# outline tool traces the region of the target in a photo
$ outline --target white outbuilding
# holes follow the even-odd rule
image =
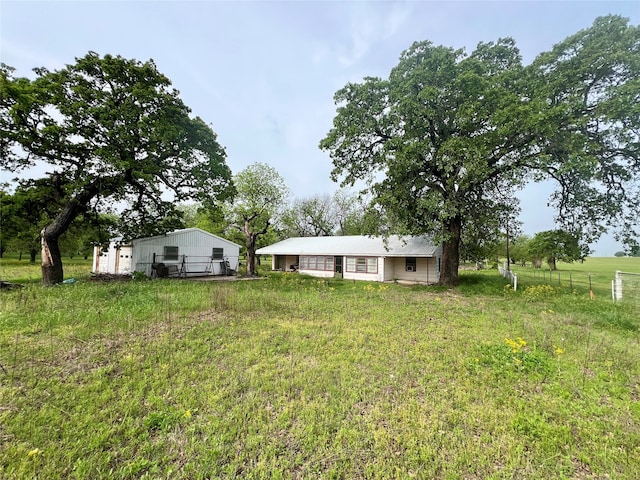
[[[136,239],[129,244],[122,244],[121,240],[113,240],[106,251],[98,247],[94,247],[93,273],[129,274],[135,271],[144,273],[149,277],[177,276],[181,277],[219,275],[228,275],[238,270],[240,245],[200,229],[196,228],[188,228],[157,236]]]

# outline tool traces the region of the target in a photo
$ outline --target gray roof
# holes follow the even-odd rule
[[[263,255],[333,255],[364,256],[431,257],[436,256],[440,248],[434,245],[424,236],[391,236],[386,239],[382,237],[354,236],[326,236],[322,237],[296,237],[287,239],[269,246],[258,249],[256,253]]]
[[[139,244],[145,242],[152,242],[157,239],[169,237],[175,237],[177,236],[193,234],[206,236],[215,239],[219,242],[227,243],[231,246],[233,246],[241,248],[241,246],[231,241],[201,229],[193,227],[194,228],[190,228],[180,229],[165,233],[166,234],[134,239],[132,243]]]

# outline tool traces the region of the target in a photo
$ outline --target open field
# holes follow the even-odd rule
[[[270,274],[268,279],[222,283],[167,280],[97,283],[87,280],[87,266],[67,267],[65,277],[76,277],[76,284],[44,288],[37,283],[37,275],[3,260],[0,274],[5,280],[24,281],[25,288],[0,293],[0,478],[153,479],[266,478],[635,479],[640,468],[640,316],[634,304],[613,304],[605,294],[591,298],[579,289],[523,283],[515,293],[495,271],[464,272],[459,289],[312,279],[293,274]]]
[[[510,266],[514,272],[518,273],[519,277],[525,284],[548,283],[556,286],[560,285],[575,289],[580,292],[589,291],[590,285],[596,295],[611,298],[611,282],[614,278],[616,271],[640,273],[640,257],[589,257],[583,262],[566,263],[558,262],[556,271],[550,272],[545,262],[542,269],[532,269],[530,262],[527,267],[521,267],[517,265]]]

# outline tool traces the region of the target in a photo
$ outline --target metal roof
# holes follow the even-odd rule
[[[231,246],[237,247],[241,248],[241,246],[233,242],[206,231],[199,228],[190,228],[180,229],[165,233],[164,235],[160,235],[148,237],[134,239],[131,243],[137,244],[149,242],[153,242],[158,239],[163,239],[169,237],[174,237],[192,234],[206,236],[210,238],[215,239],[219,242],[227,243]]]
[[[326,236],[322,237],[298,237],[290,238],[263,248],[258,249],[256,253],[262,255],[334,255],[361,256],[434,257],[439,251],[439,247],[434,245],[425,236],[391,236],[386,238],[382,237],[356,236]]]

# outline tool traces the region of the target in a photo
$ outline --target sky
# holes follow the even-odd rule
[[[387,77],[402,53],[415,41],[429,40],[436,44],[472,51],[478,43],[513,37],[526,64],[570,35],[590,26],[599,15],[616,14],[629,18],[633,25],[640,24],[640,2],[636,1],[446,1],[179,1],[175,0],[155,1],[60,1],[0,0],[0,61],[15,68],[17,76],[33,77],[32,68],[45,67],[55,71],[91,51],[145,61],[153,58],[159,70],[169,78],[187,106],[213,128],[228,155],[227,162],[234,174],[257,161],[273,166],[284,179],[294,199],[335,192],[339,186],[330,180],[332,165],[329,155],[318,148],[319,141],[330,131],[336,111],[332,95],[349,82],[360,82],[366,76]],[[523,232],[530,235],[554,228],[553,211],[546,207],[550,186],[532,184],[521,193]],[[609,256],[622,249],[609,235],[593,246],[595,256]]]

